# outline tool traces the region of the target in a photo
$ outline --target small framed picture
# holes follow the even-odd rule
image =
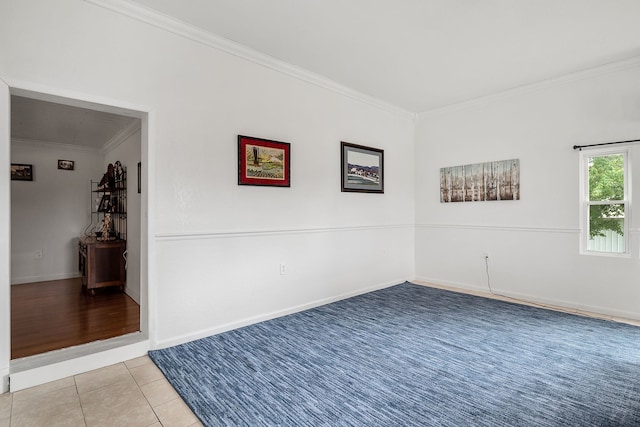
[[[11,164],[11,180],[22,181],[33,181],[34,171],[33,165],[29,164]]]
[[[238,137],[238,185],[274,186],[281,187],[290,187],[290,144],[288,143],[240,135]]]
[[[349,143],[345,142],[341,142],[341,192],[350,192],[384,193],[384,150]]]
[[[141,191],[141,181],[142,177],[141,170],[141,162],[138,162],[137,167],[137,191],[140,195]]]
[[[63,170],[70,170],[70,171],[75,169],[75,161],[71,160],[58,160],[58,169]]]

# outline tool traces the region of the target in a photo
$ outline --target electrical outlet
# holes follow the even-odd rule
[[[280,275],[286,275],[287,273],[287,265],[284,263],[280,263]]]
[[[39,259],[43,258],[43,251],[41,250],[37,250],[35,253],[35,259]]]

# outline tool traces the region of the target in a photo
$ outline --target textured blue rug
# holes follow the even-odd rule
[[[170,348],[150,352],[150,356],[205,426],[619,426],[640,426],[640,328],[405,283],[396,286]]]

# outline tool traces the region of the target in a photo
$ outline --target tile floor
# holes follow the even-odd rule
[[[140,427],[178,426],[182,427],[202,425],[165,378],[161,372],[146,355],[132,360],[16,392],[0,395],[0,427],[26,427],[55,426],[74,427],[113,426]]]

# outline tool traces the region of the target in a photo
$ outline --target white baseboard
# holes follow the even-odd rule
[[[141,304],[140,301],[140,295],[138,291],[133,289],[132,287],[126,286],[125,289],[125,293],[131,298],[139,305]]]
[[[6,393],[9,392],[9,371],[8,369],[4,369],[0,374],[0,394]]]
[[[26,277],[19,277],[10,279],[11,285],[14,285],[28,283],[40,282],[56,280],[61,280],[80,277],[80,275],[77,271],[72,273],[63,273],[51,275],[34,276]]]
[[[480,294],[486,297],[503,297],[524,303],[543,306],[547,308],[588,315],[596,315],[600,317],[624,322],[625,320],[640,321],[640,314],[632,312],[593,305],[586,305],[564,300],[542,297],[529,294],[495,289],[492,291],[487,287],[478,286],[460,283],[444,281],[426,277],[417,277],[415,283],[441,288],[446,288],[463,292]]]
[[[154,349],[160,349],[170,347],[236,329],[253,324],[269,320],[335,302],[348,298],[396,285],[409,280],[407,279],[399,279],[388,282],[379,284],[366,288],[319,300],[278,311],[272,312],[211,328],[198,331],[192,334],[185,335],[165,340],[158,340],[155,345]]]

